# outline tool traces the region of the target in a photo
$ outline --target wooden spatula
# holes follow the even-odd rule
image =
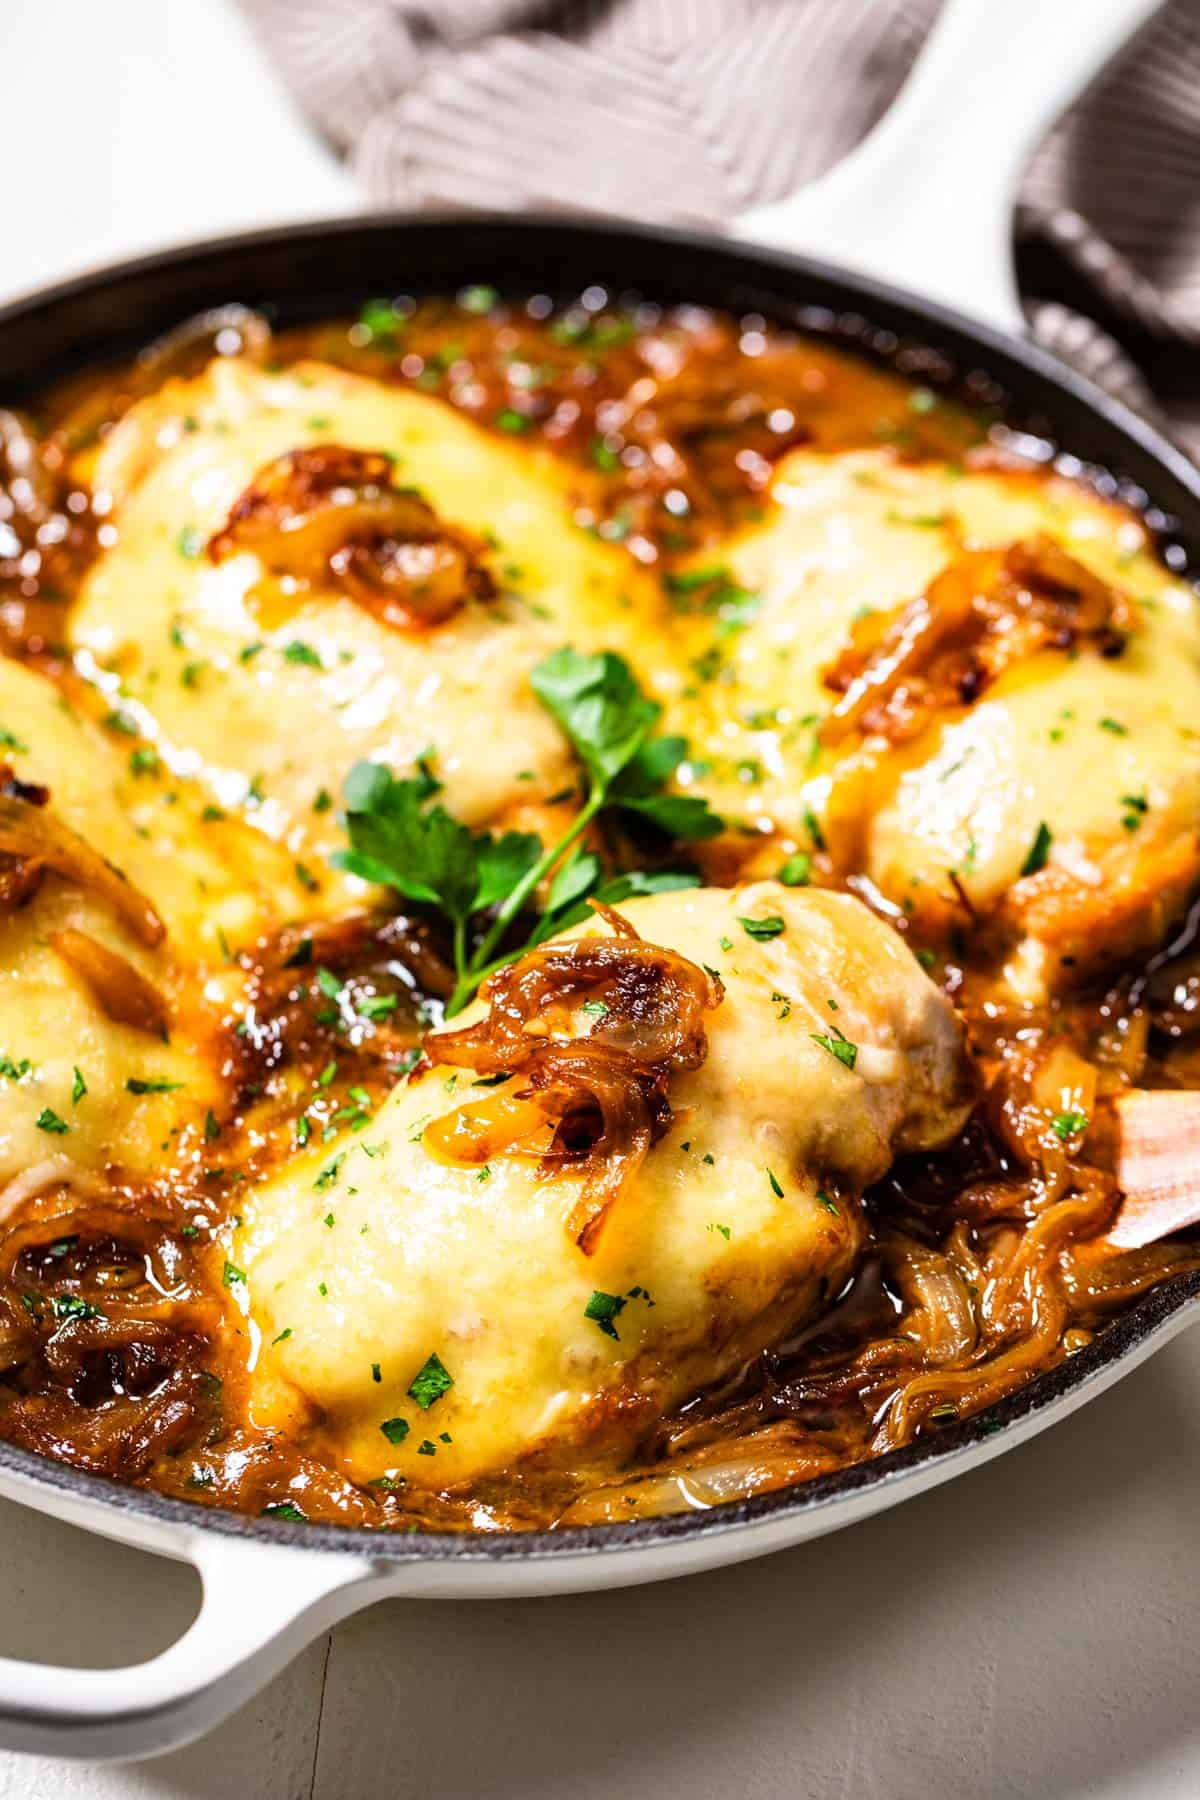
[[[1120,1248],[1138,1248],[1200,1223],[1200,1092],[1134,1089],[1115,1100],[1119,1134],[1116,1174],[1126,1197],[1108,1238]]]

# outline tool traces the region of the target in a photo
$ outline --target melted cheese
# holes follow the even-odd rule
[[[448,808],[469,823],[489,822],[517,805],[551,795],[573,778],[565,743],[527,684],[529,668],[563,641],[616,648],[645,636],[658,606],[656,589],[623,553],[572,524],[568,470],[549,453],[496,439],[435,398],[312,363],[270,375],[246,363],[218,359],[194,382],[174,383],[134,408],[111,434],[94,469],[94,482],[111,494],[118,539],[90,572],[71,623],[72,642],[122,676],[126,690],[145,706],[171,762],[205,781],[223,806],[247,808],[255,823],[310,853],[322,853],[339,838],[335,816],[312,811],[321,790],[337,791],[350,764],[365,756],[403,770],[432,752]],[[388,627],[335,591],[284,591],[246,551],[213,568],[202,547],[258,471],[281,454],[316,442],[392,454],[399,479],[418,486],[441,517],[494,545],[489,562],[505,591],[495,604],[471,603],[439,628],[411,633]],[[321,660],[289,660],[288,648],[298,644]],[[653,654],[639,657],[643,680],[653,679]]]
[[[862,1238],[855,1195],[886,1170],[896,1150],[935,1144],[963,1119],[959,1034],[950,1009],[894,935],[853,898],[761,884],[735,891],[707,889],[631,901],[625,910],[642,935],[720,969],[727,998],[708,1018],[709,1054],[700,1070],[672,1080],[673,1123],[616,1206],[590,1259],[563,1229],[581,1177],[577,1170],[544,1176],[527,1158],[499,1157],[486,1173],[434,1160],[421,1141],[425,1124],[470,1098],[470,1072],[433,1068],[396,1089],[368,1129],[300,1158],[248,1195],[233,1257],[249,1278],[244,1292],[263,1341],[254,1406],[259,1423],[310,1415],[326,1449],[359,1480],[399,1472],[409,1481],[441,1485],[502,1466],[552,1436],[560,1445],[619,1439],[776,1339],[839,1288]],[[436,1353],[455,1384],[426,1414],[407,1392],[430,1353]],[[594,1291],[624,1299],[610,1337],[585,1312]],[[783,934],[757,942],[739,921],[779,915]],[[857,1046],[852,1070],[816,1038],[840,1033]],[[410,1428],[398,1445],[381,1428],[399,1418]]]
[[[223,1090],[208,1043],[209,1029],[176,952],[201,946],[209,907],[224,908],[231,927],[244,916],[247,899],[198,842],[189,842],[179,809],[164,806],[158,782],[144,784],[154,794],[153,821],[149,796],[129,793],[132,781],[104,734],[71,712],[57,689],[42,677],[0,658],[0,722],[5,734],[4,755],[21,778],[48,786],[52,808],[153,900],[168,926],[167,942],[153,950],[135,940],[103,900],[49,872],[28,904],[0,918],[0,1140],[0,1182],[53,1158],[62,1170],[101,1171],[111,1162],[136,1173],[153,1173],[197,1131],[209,1106],[221,1106]],[[166,997],[173,1013],[170,1043],[111,1020],[49,942],[53,932],[78,929],[128,961]],[[130,1091],[129,1081],[176,1083],[168,1092],[140,1094]],[[77,1098],[77,1071],[87,1092]]]
[[[864,608],[891,610],[924,589],[961,545],[1003,545],[1040,530],[1141,603],[1144,626],[1119,658],[1045,652],[1008,671],[975,705],[934,725],[916,744],[875,763],[861,864],[883,892],[927,923],[946,923],[954,904],[947,871],[955,870],[978,910],[994,906],[1019,877],[1041,820],[1052,832],[1051,862],[1099,888],[1152,838],[1164,846],[1195,837],[1200,821],[1200,620],[1193,591],[1167,575],[1132,516],[1061,478],[1031,473],[965,473],[939,465],[905,466],[883,451],[834,456],[795,452],[776,473],[768,519],[731,543],[724,558],[738,581],[761,597],[757,612],[742,630],[704,619],[684,620],[687,653],[695,662],[718,651],[706,681],[692,681],[673,707],[673,721],[691,740],[698,785],[721,811],[808,843],[807,813],[825,813],[833,770],[841,781],[854,770],[820,750],[815,731],[832,700],[820,677],[848,641],[855,616]]]

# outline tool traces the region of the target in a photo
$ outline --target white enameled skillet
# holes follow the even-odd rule
[[[820,184],[740,221],[728,240],[565,220],[371,217],[296,227],[190,247],[84,277],[0,312],[0,395],[15,401],[64,371],[125,353],[192,313],[232,300],[274,305],[286,321],[337,314],[377,292],[441,292],[484,281],[514,294],[602,285],[615,292],[765,312],[887,357],[912,346],[932,352],[949,379],[1002,392],[1009,417],[1032,435],[1069,451],[1063,466],[1088,472],[1144,509],[1176,563],[1200,561],[1200,478],[1180,454],[1120,407],[1023,341],[1010,255],[1011,215],[1018,175],[1035,142],[1123,41],[1155,11],[1155,0],[950,0],[897,104],[864,145]],[[650,1581],[751,1558],[848,1525],[995,1456],[1097,1396],[1196,1317],[1200,1277],[1187,1276],[1155,1290],[1078,1355],[980,1419],[945,1428],[934,1440],[794,1490],[675,1518],[517,1536],[383,1536],[240,1517],[135,1491],[0,1444],[0,1494],[106,1536],[193,1563],[203,1578],[203,1606],[186,1635],[151,1662],[119,1670],[64,1669],[0,1659],[0,1743],[18,1749],[99,1759],[148,1755],[204,1732],[261,1686],[316,1633],[381,1596],[471,1597],[547,1594]]]

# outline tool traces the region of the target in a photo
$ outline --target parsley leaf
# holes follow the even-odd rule
[[[857,1061],[858,1047],[843,1035],[835,1026],[833,1035],[809,1033],[812,1040],[834,1057],[849,1070],[854,1070]]]
[[[660,711],[656,704],[642,695],[626,662],[611,651],[587,656],[565,647],[551,654],[535,667],[530,678],[535,693],[567,737],[595,785],[605,787],[626,767],[644,742]]]
[[[808,885],[811,879],[812,860],[810,854],[803,852],[797,852],[786,860],[777,873],[777,879],[785,886],[796,887]]]
[[[307,1516],[294,1502],[286,1501],[266,1504],[262,1509],[260,1516],[293,1522],[307,1522]]]
[[[435,1353],[431,1353],[407,1390],[408,1394],[423,1410],[427,1410],[454,1385],[453,1379]]]
[[[545,658],[530,674],[532,688],[569,740],[585,771],[586,793],[572,822],[556,843],[545,847],[536,835],[510,832],[498,837],[470,830],[433,799],[439,785],[420,758],[417,776],[402,778],[384,765],[362,761],[352,768],[344,786],[345,822],[350,848],[333,854],[334,866],[392,888],[409,900],[438,910],[452,931],[456,985],[444,1011],[453,1018],[492,971],[585,916],[589,898],[612,904],[632,894],[695,885],[697,877],[685,871],[635,872],[604,881],[601,859],[576,843],[604,806],[622,808],[676,839],[701,839],[720,833],[724,824],[699,797],[662,791],[687,752],[683,738],[650,736],[661,708],[643,694],[625,660],[610,652],[584,656],[566,647]],[[551,877],[546,904],[522,943],[501,953],[500,946],[545,877]],[[496,909],[478,941],[472,943],[475,916]]]
[[[1020,876],[1024,878],[1038,872],[1046,865],[1053,839],[1051,831],[1044,819],[1039,824],[1033,841],[1020,869]]]
[[[768,941],[782,934],[785,929],[785,923],[781,915],[768,915],[761,918],[739,916],[739,923],[748,936],[757,941]]]
[[[584,1309],[584,1317],[596,1323],[605,1335],[617,1340],[618,1336],[614,1321],[627,1304],[626,1298],[595,1290]]]

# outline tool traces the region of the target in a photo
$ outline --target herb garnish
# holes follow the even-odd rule
[[[786,860],[777,872],[777,879],[785,886],[797,887],[808,885],[811,879],[812,858],[807,852],[797,852]]]
[[[604,1334],[617,1341],[618,1334],[613,1321],[623,1310],[627,1303],[624,1297],[610,1294],[597,1290],[592,1295],[584,1309],[584,1317],[596,1323]]]
[[[283,1502],[271,1503],[263,1507],[260,1516],[293,1522],[307,1522],[307,1515],[294,1502],[287,1501]]]
[[[1039,872],[1046,864],[1053,839],[1051,831],[1044,819],[1039,824],[1033,841],[1021,867],[1020,874],[1023,878]]]
[[[835,1025],[832,1034],[809,1034],[812,1040],[834,1057],[849,1070],[854,1070],[857,1061],[858,1047],[845,1036]]]
[[[749,937],[758,941],[768,941],[782,934],[785,929],[785,923],[781,915],[768,915],[762,918],[739,917],[738,922]]]
[[[408,1394],[423,1410],[427,1410],[454,1385],[453,1380],[436,1353],[432,1352],[407,1389]]]
[[[333,854],[334,865],[440,911],[450,923],[457,985],[445,1008],[447,1018],[459,1012],[490,973],[586,916],[589,898],[614,903],[633,895],[695,885],[695,875],[681,871],[635,872],[604,880],[600,858],[576,843],[604,807],[630,812],[677,840],[700,840],[719,834],[723,825],[704,800],[663,790],[687,752],[684,739],[651,736],[661,708],[642,693],[625,660],[611,652],[584,656],[566,647],[550,655],[531,672],[533,690],[564,732],[583,765],[586,787],[578,813],[564,834],[547,848],[536,835],[510,832],[498,837],[469,829],[432,798],[426,776],[399,778],[383,764],[358,762],[343,787],[350,849]],[[546,905],[522,944],[501,951],[505,935],[553,869]],[[494,913],[489,925],[472,945],[471,922],[485,911]]]

